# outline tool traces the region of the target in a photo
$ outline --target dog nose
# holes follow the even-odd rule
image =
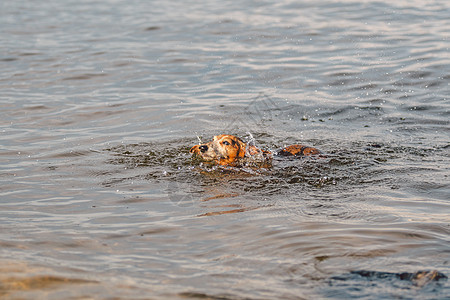
[[[203,145],[199,146],[200,151],[203,153],[204,153],[208,150],[208,146],[206,145]]]

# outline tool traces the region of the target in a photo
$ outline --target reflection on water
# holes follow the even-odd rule
[[[184,3],[143,1],[80,1],[64,0],[41,3],[30,1],[3,2],[0,12],[0,90],[0,260],[0,297],[7,299],[95,299],[202,298],[220,299],[407,298],[441,299],[449,294],[449,151],[449,71],[448,41],[450,5],[445,1],[323,1],[319,3],[298,1],[258,2],[189,1]],[[234,134],[259,147],[273,151],[298,142],[317,147],[327,155],[322,159],[298,159],[275,157],[270,167],[227,168],[205,164],[190,157],[190,146],[221,133]]]
[[[58,291],[63,294],[68,285],[76,286],[76,288],[83,288],[87,285],[97,284],[100,283],[94,280],[89,280],[73,278],[68,278],[64,276],[46,275],[52,271],[42,267],[33,267],[19,261],[2,261],[1,267],[0,284],[0,297],[5,298],[11,297],[18,298],[25,298],[29,296],[37,298],[46,296],[48,290]]]

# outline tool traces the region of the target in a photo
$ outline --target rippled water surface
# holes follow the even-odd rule
[[[450,129],[450,57],[449,53],[450,5],[447,1],[138,1],[5,1],[0,4],[0,229],[0,297],[7,299],[333,299],[363,298],[442,299],[449,295],[450,209]],[[321,158],[294,159],[275,157],[271,168],[221,168],[190,159],[189,147],[220,133],[231,133],[270,151],[298,142],[317,147],[326,155]]]

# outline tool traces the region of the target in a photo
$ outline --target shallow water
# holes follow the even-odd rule
[[[449,203],[450,195],[449,96],[450,63],[448,33],[450,29],[448,1],[328,1],[226,2],[82,1],[65,1],[9,1],[0,5],[0,70],[0,147],[0,297],[7,299],[193,299],[200,298],[223,299],[409,298],[440,299],[450,294],[449,275]],[[226,169],[206,165],[190,158],[189,147],[220,133],[232,133],[249,141],[253,135],[257,146],[273,151],[298,141],[321,149],[327,156],[321,159],[274,159],[271,169]],[[415,280],[420,271],[437,271],[438,276]]]

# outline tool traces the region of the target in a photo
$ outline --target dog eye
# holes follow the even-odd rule
[[[231,144],[227,141],[224,141],[223,144],[225,145],[229,145]]]

